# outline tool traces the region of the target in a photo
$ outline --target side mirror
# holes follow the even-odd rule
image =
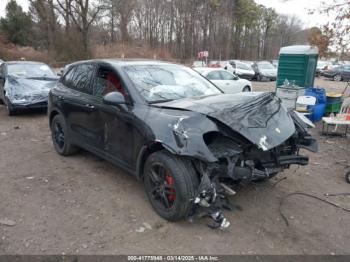
[[[124,96],[119,92],[113,92],[106,94],[103,98],[103,103],[107,105],[109,105],[118,106],[122,104],[126,104],[126,102]]]

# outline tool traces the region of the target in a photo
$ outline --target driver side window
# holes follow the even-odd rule
[[[126,99],[127,94],[122,84],[119,76],[112,70],[106,67],[100,66],[97,72],[97,76],[95,81],[94,90],[94,95],[100,97],[102,97],[107,94],[111,92],[121,92]]]

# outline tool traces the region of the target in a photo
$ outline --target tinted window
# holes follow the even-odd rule
[[[90,64],[83,64],[76,66],[76,67],[72,81],[72,88],[76,89],[77,90],[88,94],[92,94],[93,92],[92,93],[91,79],[94,73],[94,65]]]
[[[212,71],[214,72],[210,72],[207,76],[208,79],[211,80],[221,80],[221,76],[219,72],[217,71]]]
[[[67,71],[67,73],[63,76],[62,83],[68,87],[72,88],[73,86],[73,80],[75,71],[75,67],[71,68],[71,69]]]

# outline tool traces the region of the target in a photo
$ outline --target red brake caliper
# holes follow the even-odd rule
[[[168,175],[166,175],[165,178],[166,182],[169,187],[172,187],[169,190],[170,194],[167,195],[168,200],[171,202],[175,201],[176,197],[174,186],[174,180],[172,176]]]

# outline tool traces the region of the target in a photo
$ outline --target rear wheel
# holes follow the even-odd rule
[[[335,81],[341,81],[342,79],[341,75],[338,74],[334,76],[333,79]]]
[[[53,119],[51,123],[51,128],[52,138],[55,149],[58,154],[65,156],[71,155],[77,151],[77,148],[71,144],[69,136],[67,130],[67,128],[65,120],[61,115],[56,115]]]
[[[195,197],[199,182],[197,175],[190,161],[171,154],[164,150],[156,152],[149,156],[146,162],[144,172],[144,179],[145,191],[152,206],[157,213],[166,220],[172,221],[176,221],[187,216],[189,213],[192,205],[191,201]]]
[[[350,171],[346,173],[348,174],[345,175],[345,178],[346,182],[350,184]]]
[[[252,89],[248,86],[245,86],[242,90],[242,92],[250,92],[251,90]]]

